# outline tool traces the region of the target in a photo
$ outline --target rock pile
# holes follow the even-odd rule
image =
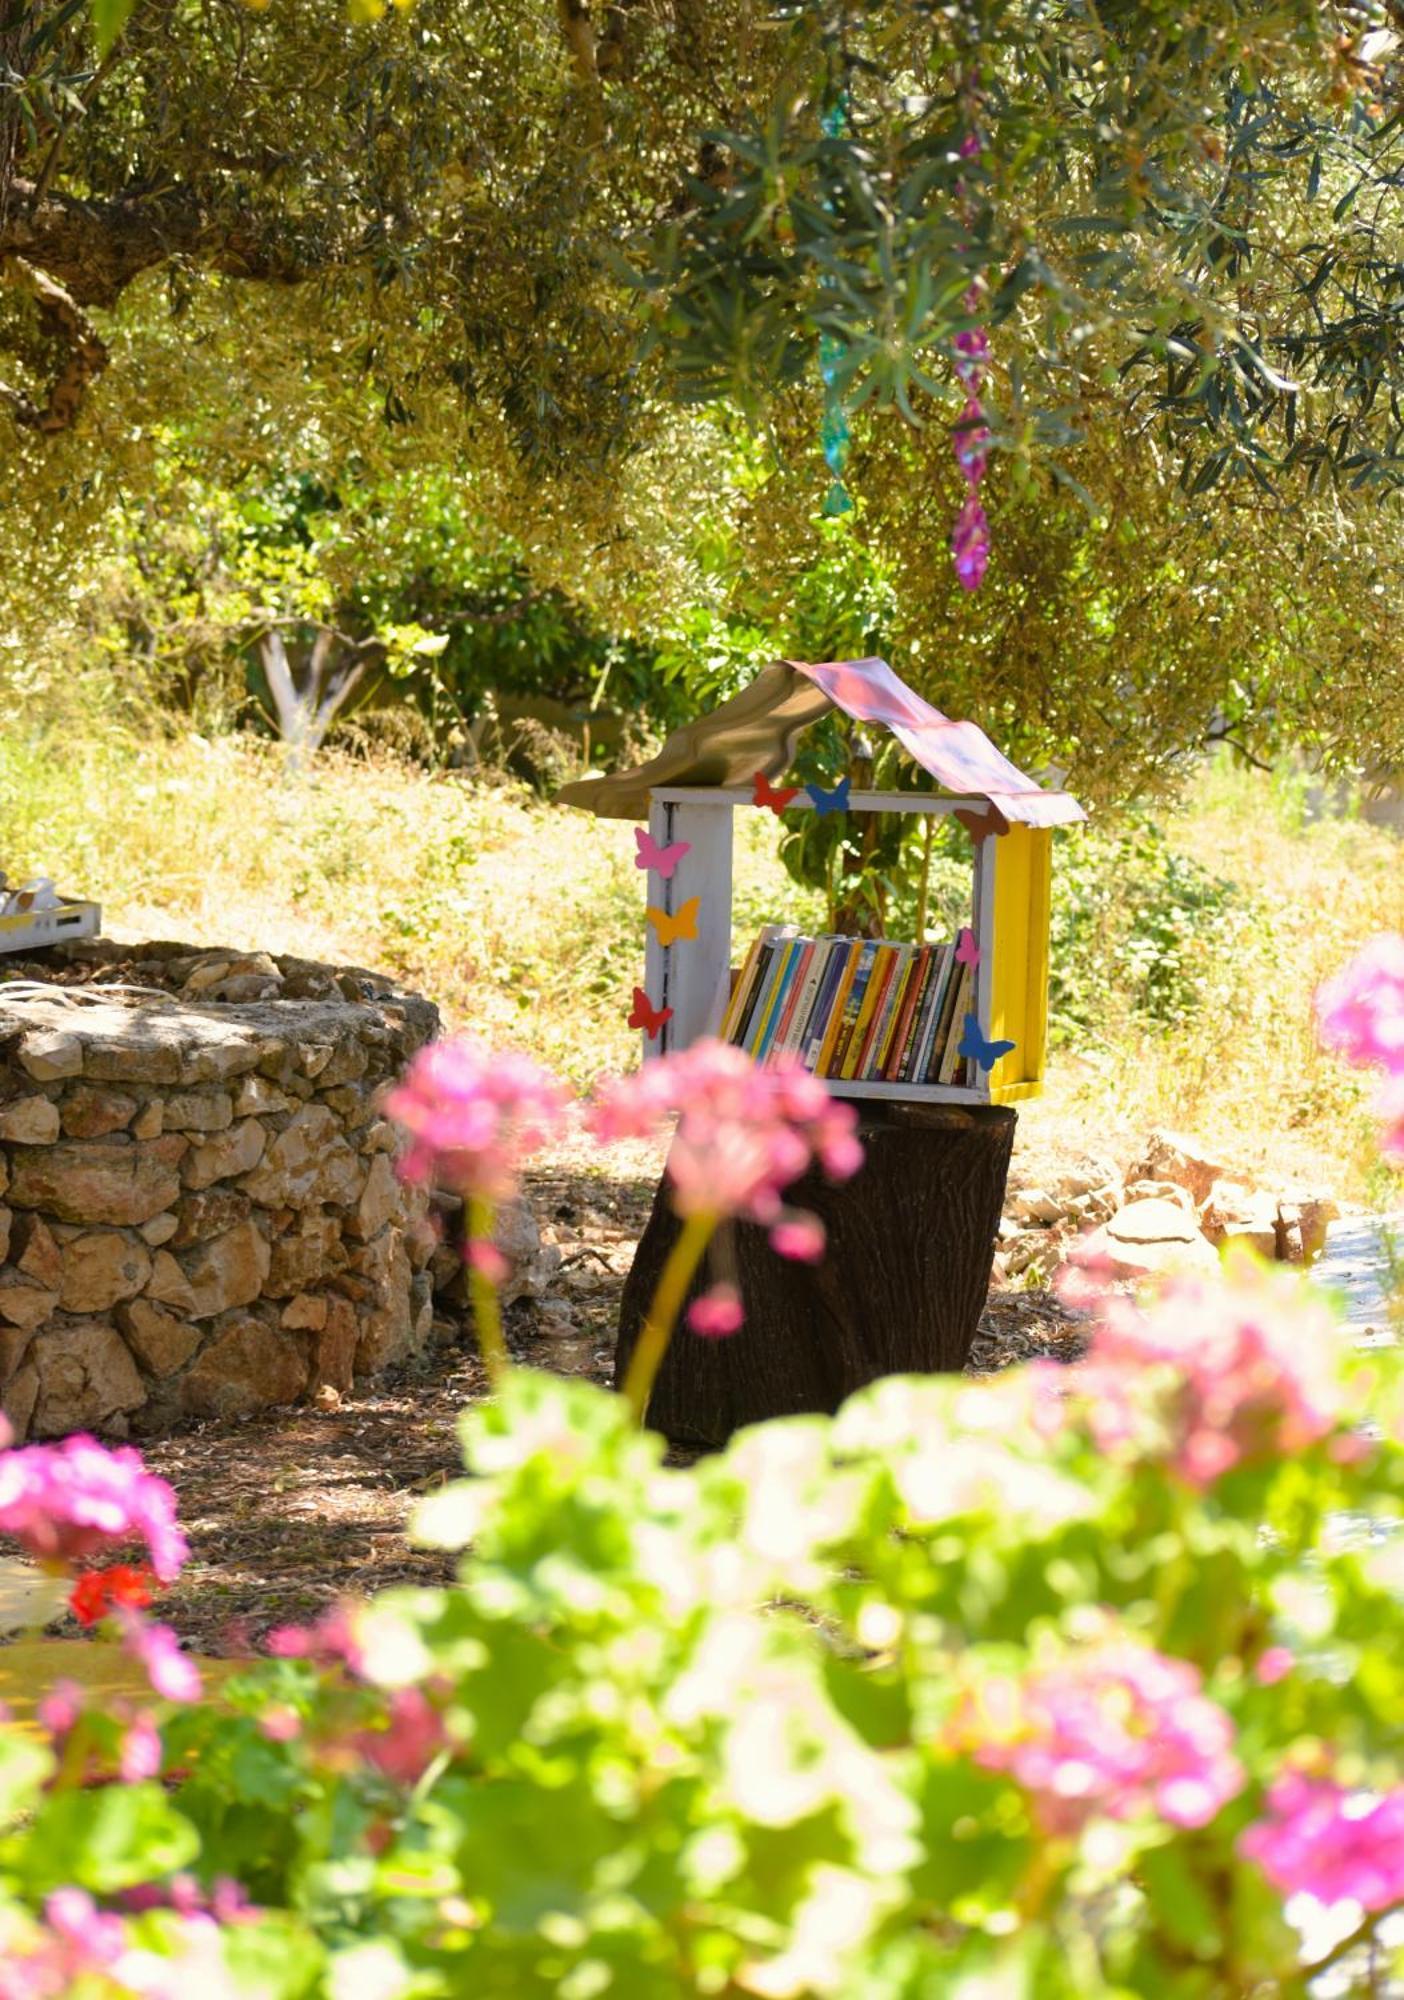
[[[1220,1247],[1239,1242],[1267,1259],[1310,1264],[1324,1246],[1327,1225],[1339,1212],[1330,1197],[1314,1189],[1264,1191],[1210,1157],[1197,1141],[1164,1130],[1153,1134],[1143,1153],[1123,1171],[1108,1159],[1093,1159],[1048,1178],[1046,1185],[1017,1188],[1007,1202],[995,1264],[996,1280],[1044,1283],[1053,1277],[1079,1237],[1079,1254],[1098,1256],[1114,1279],[1137,1280],[1175,1269],[1214,1269]]]
[[[19,1436],[51,1437],[82,1428],[120,1436],[189,1417],[230,1416],[349,1385],[415,1353],[430,1332],[433,1235],[424,1199],[394,1177],[392,1127],[376,1112],[376,1092],[437,1029],[436,1009],[379,977],[292,960],[152,944],[133,956],[106,942],[63,946],[31,965],[6,962],[0,986],[0,1402]]]

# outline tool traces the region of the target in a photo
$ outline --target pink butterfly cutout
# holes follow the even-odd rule
[[[980,964],[982,954],[973,934],[969,928],[962,928],[958,934],[955,958],[957,964],[974,969]]]
[[[635,867],[654,871],[664,880],[670,880],[679,862],[692,849],[689,841],[677,841],[665,846],[658,844],[647,829],[635,826],[634,833],[638,851],[635,858]]]

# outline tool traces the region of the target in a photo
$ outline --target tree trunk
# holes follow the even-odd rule
[[[866,1163],[850,1182],[834,1187],[815,1174],[793,1184],[786,1197],[820,1215],[829,1234],[826,1256],[816,1267],[785,1261],[770,1249],[765,1231],[749,1224],[732,1225],[688,1297],[722,1274],[738,1283],[746,1311],[745,1325],[730,1339],[706,1339],[678,1326],[655,1384],[647,1421],[676,1443],[715,1448],[741,1425],[784,1414],[834,1410],[853,1390],[890,1373],[962,1370],[986,1300],[1016,1123],[1011,1108],[860,1104]],[[679,1225],[668,1204],[665,1177],[624,1289],[615,1359],[616,1382],[622,1378]]]

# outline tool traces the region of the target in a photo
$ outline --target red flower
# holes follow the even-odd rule
[[[69,1607],[82,1626],[90,1628],[118,1606],[145,1607],[151,1603],[157,1580],[150,1567],[119,1564],[84,1573],[76,1579],[69,1598]]]

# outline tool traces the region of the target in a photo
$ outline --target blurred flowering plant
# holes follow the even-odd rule
[[[758,1425],[697,1466],[670,1468],[625,1401],[586,1384],[515,1369],[462,1422],[468,1476],[424,1498],[414,1528],[421,1545],[460,1552],[458,1582],[335,1607],[309,1628],[283,1628],[210,1699],[170,1633],[144,1619],[144,1572],[120,1563],[78,1577],[75,1601],[114,1629],[136,1658],[135,1699],[53,1686],[29,1728],[0,1725],[0,1999],[428,2000],[746,1995],[844,2000],[1099,2000],[1382,1993],[1404,1974],[1398,1924],[1404,1908],[1404,1398],[1394,1355],[1353,1353],[1304,1277],[1237,1264],[1220,1283],[1177,1281],[1146,1300],[1097,1299],[1084,1363],[1024,1368],[992,1381],[888,1377],[836,1413]],[[684,1224],[734,1213],[786,1228],[784,1189],[807,1162],[852,1171],[852,1129],[783,1076],[764,1094],[707,1056],[596,1098],[600,1134],[680,1119],[674,1188]],[[12,1532],[69,1571],[145,1541],[159,1581],[177,1558],[170,1495],[119,1454],[90,1442],[0,1454]],[[696,1333],[724,1336],[741,1304],[715,1285],[693,1307]],[[1391,1001],[1369,984],[1360,1047],[1388,1042]]]
[[[1384,1122],[1383,1144],[1387,1154],[1404,1161],[1404,935],[1386,932],[1371,940],[1341,972],[1323,985],[1316,998],[1322,1038],[1357,1066],[1381,1068],[1385,1077],[1376,1101]]]

